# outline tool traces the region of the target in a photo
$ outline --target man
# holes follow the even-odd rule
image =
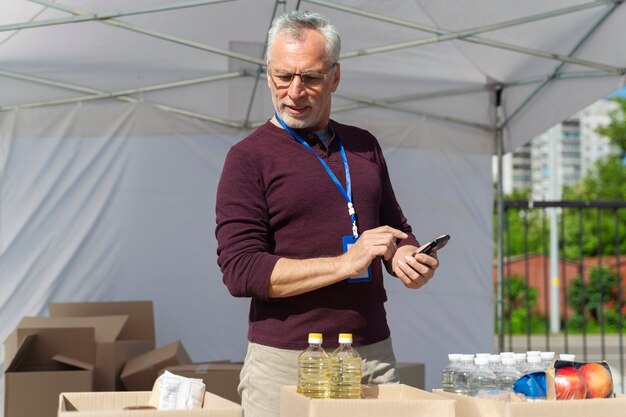
[[[382,152],[376,140],[369,132],[330,120],[331,96],[340,82],[340,38],[334,27],[322,16],[314,13],[294,11],[277,18],[268,34],[267,79],[276,113],[272,119],[230,149],[226,159],[217,192],[216,216],[219,264],[223,273],[223,280],[233,296],[251,298],[248,338],[249,343],[239,386],[246,417],[276,417],[279,413],[280,386],[297,383],[297,356],[307,345],[308,332],[323,332],[325,347],[330,350],[337,346],[338,332],[353,333],[355,346],[363,358],[363,383],[386,383],[398,381],[385,308],[386,294],[383,285],[382,263],[409,288],[420,288],[431,279],[439,264],[435,255],[411,255],[419,246],[396,200]]]

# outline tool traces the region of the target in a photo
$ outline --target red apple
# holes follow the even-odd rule
[[[607,398],[613,393],[613,384],[612,377],[608,369],[600,363],[588,363],[580,367],[578,371],[585,380],[587,384],[587,398]]]
[[[572,366],[566,366],[555,371],[555,391],[558,400],[583,399],[586,397],[587,391],[587,386],[585,381],[578,371]]]

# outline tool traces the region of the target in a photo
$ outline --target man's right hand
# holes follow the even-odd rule
[[[347,278],[360,275],[369,267],[371,263],[376,257],[381,256],[386,261],[392,259],[397,249],[396,241],[399,239],[404,239],[409,236],[400,230],[387,226],[382,226],[365,231],[350,248],[347,252],[340,256],[341,268],[346,270]]]

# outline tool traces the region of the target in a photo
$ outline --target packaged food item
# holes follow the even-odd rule
[[[523,394],[526,398],[535,400],[542,399],[546,399],[547,395],[546,373],[542,371],[540,372],[535,372],[524,374],[514,383],[513,388],[514,392],[518,394]]]
[[[166,370],[155,382],[150,397],[149,405],[154,407],[158,410],[169,410],[192,409],[202,408],[205,389],[205,385],[202,379],[190,378],[174,374]]]
[[[547,398],[561,400],[600,398],[608,398],[613,396],[613,378],[609,367],[606,361],[596,362],[581,362],[557,360],[546,370],[546,376]]]

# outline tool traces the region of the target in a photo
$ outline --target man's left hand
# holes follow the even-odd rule
[[[429,255],[419,253],[414,256],[410,256],[419,248],[410,245],[406,245],[397,249],[392,261],[392,268],[397,278],[401,280],[407,288],[417,289],[420,288],[433,278],[434,272],[439,267],[439,262],[436,253]]]

